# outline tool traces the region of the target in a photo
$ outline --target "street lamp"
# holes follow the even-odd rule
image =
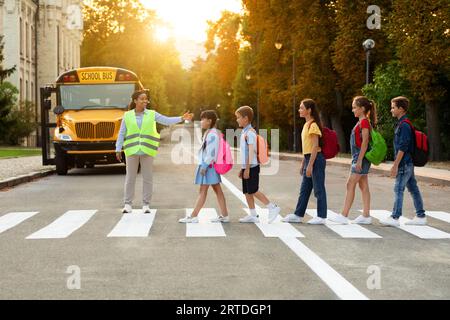
[[[366,85],[369,84],[369,64],[370,52],[375,46],[375,41],[371,39],[366,39],[362,44],[364,49],[366,53]]]
[[[297,148],[296,149],[297,144],[296,131],[296,100],[295,87],[296,83],[295,72],[295,51],[296,50],[292,49],[292,85],[293,95],[292,99],[293,105],[293,115],[294,119],[293,130],[293,147],[292,149],[295,153]],[[274,45],[277,50],[281,49],[283,45],[280,41],[276,41]]]

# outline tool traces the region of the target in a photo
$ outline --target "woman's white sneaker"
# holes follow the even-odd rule
[[[125,204],[123,210],[122,208],[122,213],[131,213],[132,211],[132,206],[129,204]]]
[[[270,209],[269,208],[268,223],[272,223],[276,218],[281,211],[281,208],[278,206],[276,206]]]
[[[339,224],[348,224],[349,222],[348,218],[342,215],[343,214],[338,214],[338,215],[331,217],[328,218],[328,220]]]
[[[294,214],[288,214],[287,216],[281,219],[282,222],[291,223],[300,223],[302,222],[302,218]]]
[[[145,213],[150,213],[151,211],[148,205],[144,205],[142,209],[142,211],[145,215]]]
[[[405,221],[405,225],[410,225],[423,226],[427,225],[427,221],[426,217],[421,218],[416,216],[411,220],[406,222]]]
[[[372,219],[369,215],[369,217],[364,217],[363,215],[359,215],[357,218],[351,221],[352,224],[360,224],[367,225],[372,224]]]
[[[229,216],[219,216],[210,220],[213,223],[226,223],[230,222]]]
[[[179,222],[182,223],[197,223],[199,222],[198,217],[194,217],[186,216],[185,218],[179,219]]]
[[[307,222],[308,224],[315,225],[322,225],[326,223],[326,219],[318,217],[315,217],[313,218]]]
[[[249,215],[248,215],[243,218],[242,218],[238,220],[242,223],[259,223],[259,220],[257,216]]]
[[[399,220],[400,219],[395,219],[391,216],[390,216],[386,218],[381,220],[380,221],[381,224],[387,226],[391,226],[398,227],[400,225]]]

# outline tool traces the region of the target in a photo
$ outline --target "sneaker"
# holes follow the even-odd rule
[[[125,204],[123,210],[122,208],[122,213],[131,213],[132,211],[132,206],[129,204]]]
[[[405,225],[410,225],[423,226],[427,224],[427,220],[426,217],[417,217],[417,216],[412,219],[412,220],[405,222]]]
[[[259,223],[259,220],[257,216],[249,215],[248,215],[243,218],[242,218],[238,220],[242,223]]]
[[[217,216],[217,217],[210,220],[213,223],[226,223],[230,222],[229,216]]]
[[[387,226],[391,226],[398,227],[400,225],[399,220],[400,219],[395,219],[391,216],[388,217],[384,219],[381,219],[380,222],[381,224]]]
[[[349,222],[348,218],[342,215],[343,214],[338,214],[338,215],[331,217],[328,218],[328,220],[333,222],[336,223],[340,224],[344,224],[344,225],[349,223]]]
[[[150,213],[151,211],[148,205],[144,205],[142,209],[142,212],[145,213]]]
[[[281,211],[281,208],[278,206],[273,207],[275,208],[269,209],[268,223],[272,223],[276,218]]]
[[[195,217],[187,216],[181,219],[179,219],[179,222],[182,223],[197,223],[199,222],[198,217]]]
[[[315,225],[321,225],[325,224],[326,220],[326,219],[318,217],[315,217],[313,218],[307,222],[308,224]]]
[[[372,219],[369,215],[369,217],[364,217],[363,215],[359,215],[357,218],[351,221],[352,224],[362,224],[367,225],[372,224]]]
[[[291,223],[300,223],[302,222],[302,218],[294,214],[288,214],[287,216],[281,219],[282,222]]]

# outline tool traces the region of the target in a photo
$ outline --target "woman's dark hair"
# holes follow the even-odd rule
[[[217,113],[213,110],[206,110],[202,112],[200,116],[200,119],[206,119],[211,120],[211,128],[215,127],[216,122],[218,118]],[[203,151],[206,147],[206,138],[202,146]]]
[[[147,90],[138,90],[133,93],[131,97],[131,101],[128,107],[128,110],[131,110],[136,108],[136,104],[135,104],[134,100],[138,99],[139,96],[143,94],[145,94],[147,97],[148,99],[148,94]]]
[[[362,108],[364,109],[364,113],[369,119],[372,126],[372,127],[376,127],[377,121],[377,116],[376,105],[374,101],[373,100],[369,100],[367,97],[363,96],[356,96],[353,100],[353,101],[357,106]]]

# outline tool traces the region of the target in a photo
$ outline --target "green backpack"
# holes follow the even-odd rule
[[[387,146],[385,141],[382,135],[378,132],[372,128],[370,131],[371,139],[370,144],[369,142],[370,146],[371,147],[369,151],[365,153],[365,157],[374,165],[378,165],[385,159],[387,151]]]

